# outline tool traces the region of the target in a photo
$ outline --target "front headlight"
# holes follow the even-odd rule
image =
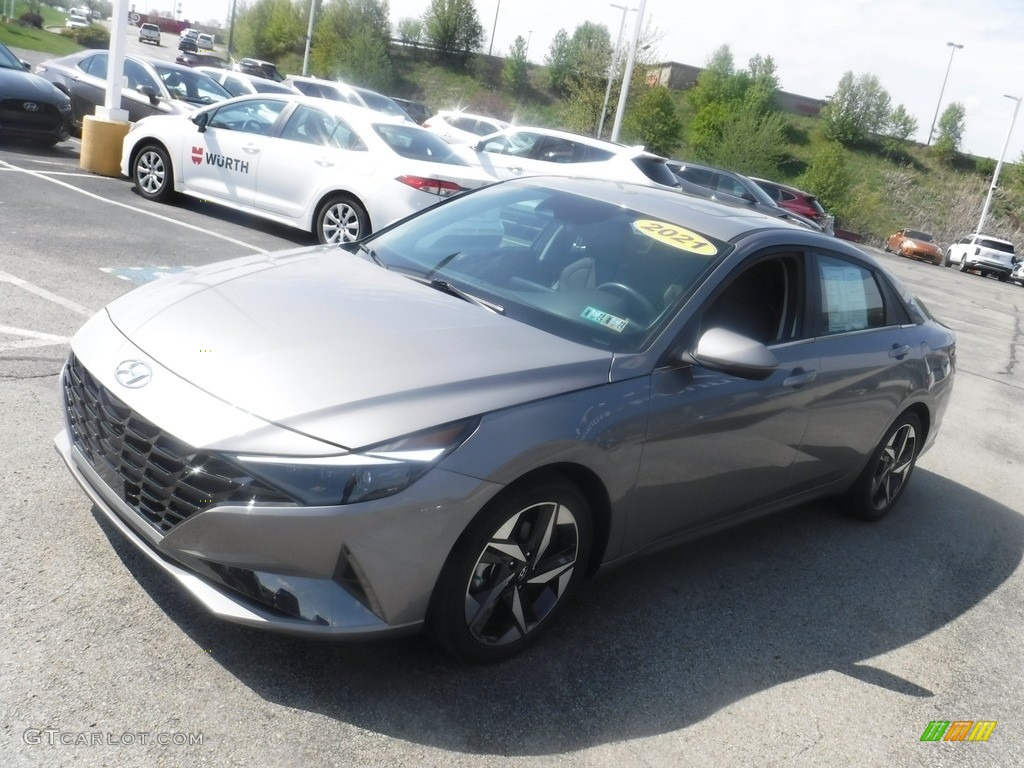
[[[444,425],[344,454],[320,457],[284,457],[260,455],[235,455],[234,460],[242,464],[249,473],[308,506],[328,506],[357,503],[391,496],[407,488],[465,441],[475,430],[480,420],[473,418]]]

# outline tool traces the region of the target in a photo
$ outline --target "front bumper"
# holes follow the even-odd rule
[[[209,498],[188,510],[181,502],[197,487],[190,474],[172,466],[179,454],[186,457],[186,467],[213,442],[194,432],[188,444],[165,433],[149,445],[140,444],[138,435],[155,432],[155,425],[116,396],[83,367],[96,398],[81,400],[70,377],[71,363],[62,371],[66,426],[55,438],[55,446],[76,480],[115,528],[213,615],[232,622],[293,635],[351,637],[410,634],[422,626],[433,587],[455,541],[478,510],[500,489],[498,485],[436,467],[402,492],[389,497],[357,504],[313,507],[266,495],[246,500],[236,495]],[[180,424],[184,413],[202,413],[197,422],[220,425],[222,436],[234,432],[241,451],[252,444],[252,429],[231,424],[233,409],[195,390],[176,377],[160,376],[161,382],[133,392],[131,400],[145,402],[146,396],[178,403]],[[184,512],[179,515],[152,514],[161,504]],[[108,335],[113,328],[98,321],[93,332]],[[103,415],[104,420],[82,419],[83,411]],[[289,432],[282,431],[278,442],[283,445]]]

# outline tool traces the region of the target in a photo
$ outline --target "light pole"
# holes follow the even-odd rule
[[[305,44],[305,48],[303,61],[302,74],[305,77],[308,73],[308,66],[310,54],[312,36],[314,28],[316,4],[316,0],[311,0],[310,5],[310,16]]]
[[[926,142],[926,146],[930,146],[935,131],[935,127],[941,105],[945,87],[947,82],[953,58],[956,50],[965,47],[961,44],[950,42],[945,43],[951,48],[950,57],[940,93],[933,121]]]
[[[600,138],[603,131],[603,127],[613,81],[616,74],[621,48],[622,36],[623,36],[627,13],[636,10],[623,5],[611,3],[611,7],[622,9],[622,16],[619,31],[617,36],[613,58],[609,72],[607,86],[599,121],[599,124],[596,136]]]
[[[488,56],[492,55],[494,36],[496,31],[496,27],[499,13],[500,9],[500,0],[498,0],[495,15],[494,22],[492,28],[492,33],[489,46]]]
[[[617,143],[618,140],[629,90],[645,10],[646,0],[640,0],[637,13],[636,24],[624,74],[610,140]]]
[[[986,198],[978,225],[977,232],[981,235],[984,231],[984,225],[990,206],[993,195],[997,187],[997,183],[1003,162],[1006,150],[1009,143],[1022,98],[1010,95],[1004,94],[1005,97],[1016,101],[1013,115],[993,176],[992,182]]]
[[[524,54],[524,58],[528,59],[528,55],[530,44],[532,37],[532,30],[528,30],[528,37],[526,42],[526,46]]]

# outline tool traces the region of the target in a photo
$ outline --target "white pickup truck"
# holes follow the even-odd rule
[[[139,38],[140,42],[148,42],[160,46],[161,38],[160,28],[156,24],[150,23],[143,23],[139,28]]]
[[[1014,246],[1011,242],[984,234],[972,233],[947,248],[944,264],[947,268],[956,263],[962,272],[976,270],[984,276],[988,274],[994,275],[1001,281],[1006,282],[1015,264]]]

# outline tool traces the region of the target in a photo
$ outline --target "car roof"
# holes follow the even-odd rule
[[[974,232],[976,233],[972,233],[967,237],[976,237],[983,238],[997,242],[1004,243],[1013,246],[1013,242],[999,237],[981,233]]]
[[[661,157],[653,153],[649,152],[642,146],[630,146],[584,135],[555,129],[532,126],[516,125],[511,125],[506,128],[487,136],[481,137],[481,140],[489,140],[496,136],[516,132],[531,132],[567,140],[612,152],[617,155],[628,157],[640,156]]]
[[[298,93],[292,94],[266,92],[268,93],[248,94],[236,97],[229,101],[234,102],[252,99],[264,100],[269,99],[279,100],[288,103],[296,103],[305,105],[342,118],[349,122],[367,127],[375,123],[383,123],[393,125],[400,125],[423,130],[402,117],[388,115],[362,106],[316,97],[306,96]],[[215,108],[230,102],[224,101],[210,106]]]

